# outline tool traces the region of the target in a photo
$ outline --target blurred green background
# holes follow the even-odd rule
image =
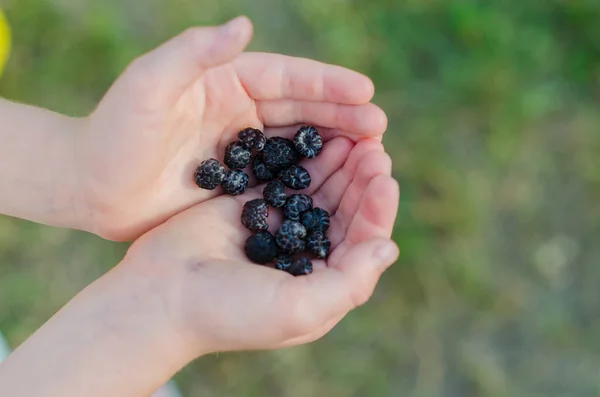
[[[388,112],[391,124],[384,143],[394,160],[394,172],[402,187],[402,202],[394,237],[403,250],[401,260],[385,275],[372,300],[346,318],[332,333],[312,345],[272,352],[220,354],[202,358],[181,372],[176,379],[186,396],[344,396],[599,396],[600,388],[600,2],[591,0],[534,1],[418,0],[301,0],[285,2],[273,0],[6,0],[1,2],[14,29],[14,51],[0,86],[0,95],[74,115],[87,115],[120,72],[134,58],[191,25],[219,23],[242,12],[254,19],[257,34],[250,49],[305,56],[357,69],[373,77],[377,88],[376,102]],[[117,262],[127,246],[108,242],[87,234],[51,228],[0,217],[0,327],[14,346],[22,342],[78,291]]]

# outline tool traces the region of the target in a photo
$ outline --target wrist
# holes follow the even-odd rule
[[[55,224],[58,226],[65,226],[74,229],[86,231],[90,232],[92,228],[91,221],[91,212],[86,202],[83,187],[82,180],[85,176],[78,158],[77,147],[77,141],[79,136],[84,133],[87,123],[87,118],[76,118],[63,116],[58,124],[57,129],[64,137],[65,154],[62,166],[63,183],[55,185],[53,206],[55,211],[69,214],[64,217],[63,224]]]
[[[121,264],[86,288],[10,356],[0,370],[0,394],[19,396],[40,395],[85,395],[91,397],[111,395],[130,396],[149,395],[163,384],[184,366],[196,357],[171,325],[156,281],[139,274],[126,258]],[[26,382],[25,379],[36,379],[36,382]]]

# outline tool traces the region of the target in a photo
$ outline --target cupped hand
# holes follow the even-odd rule
[[[348,312],[369,299],[381,275],[398,257],[398,249],[390,238],[398,207],[399,189],[397,182],[390,176],[392,162],[376,139],[362,139],[356,144],[345,136],[328,139],[320,156],[303,164],[312,175],[313,183],[304,193],[311,194],[316,205],[332,213],[329,235],[332,242],[332,253],[326,262],[321,260],[314,261],[314,273],[308,276],[294,277],[284,272],[249,262],[243,251],[244,240],[251,234],[240,224],[240,213],[245,202],[261,195],[263,185],[250,189],[241,197],[221,196],[206,201],[180,214],[138,239],[132,246],[122,266],[129,266],[140,279],[149,280],[157,300],[185,345],[198,354],[219,351],[257,349],[272,349],[305,343],[318,339],[334,327]],[[278,210],[271,209],[269,221],[273,233],[281,219]],[[295,130],[291,127],[275,130],[276,135],[291,136]]]
[[[268,135],[274,135],[278,128],[303,123],[322,127],[327,138],[344,135],[354,140],[369,136],[379,140],[386,127],[385,114],[370,102],[374,89],[371,81],[363,75],[346,69],[309,60],[265,53],[242,53],[252,36],[252,24],[245,18],[239,18],[219,27],[192,28],[153,51],[134,61],[108,92],[92,115],[86,120],[85,129],[77,137],[76,154],[83,213],[81,217],[89,220],[84,228],[111,240],[131,240],[193,205],[221,194],[220,188],[213,191],[201,190],[194,183],[192,174],[201,161],[212,157],[222,160],[225,146],[235,139],[238,131],[247,127],[264,128]],[[223,203],[233,202],[224,198]]]

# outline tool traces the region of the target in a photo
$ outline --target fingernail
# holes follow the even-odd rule
[[[393,263],[398,257],[399,253],[398,247],[392,242],[382,244],[379,248],[376,249],[375,256],[378,260],[381,265],[387,267]]]
[[[221,26],[220,32],[221,36],[225,37],[229,37],[234,36],[240,31],[240,25],[241,27],[240,21],[244,19],[244,18],[245,17],[241,16],[233,19]]]

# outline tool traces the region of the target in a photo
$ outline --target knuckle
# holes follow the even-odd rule
[[[198,47],[201,43],[203,39],[204,33],[204,29],[199,27],[189,27],[182,32],[180,36],[181,45],[187,48],[193,49]]]

